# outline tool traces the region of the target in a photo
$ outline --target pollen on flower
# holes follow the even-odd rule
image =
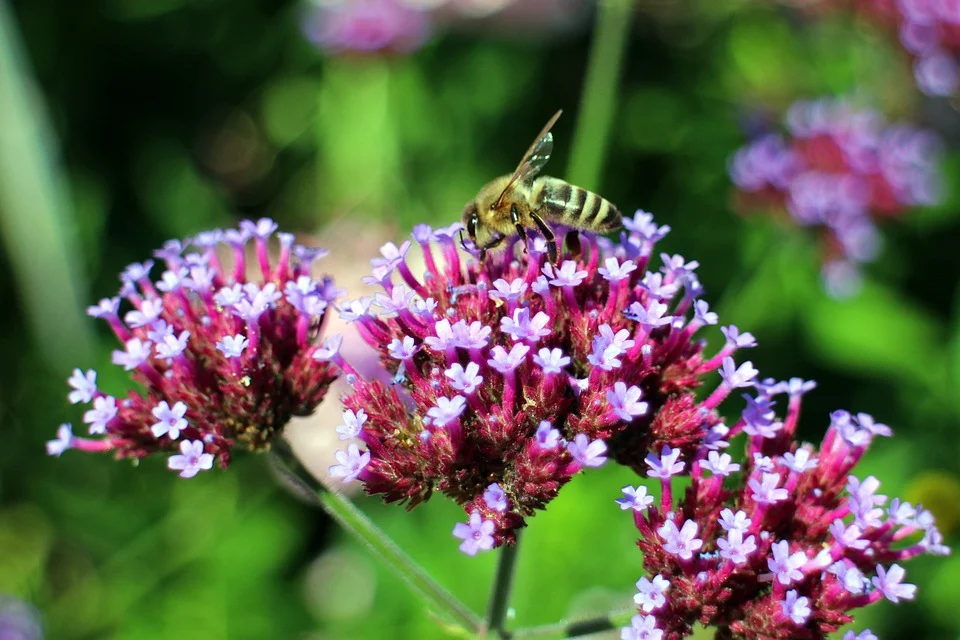
[[[931,515],[901,501],[881,494],[878,478],[854,476],[854,469],[875,437],[892,435],[888,426],[877,424],[870,415],[835,411],[820,448],[795,441],[801,398],[815,385],[798,380],[785,383],[763,380],[731,428],[718,421],[720,439],[704,439],[689,459],[691,485],[675,500],[670,489],[673,450],[649,455],[649,474],[660,479],[663,494],[658,505],[642,491],[626,486],[617,503],[630,513],[640,535],[638,545],[646,575],[637,584],[636,604],[641,615],[656,615],[658,629],[668,638],[689,637],[697,624],[716,628],[718,637],[758,640],[800,638],[823,640],[853,620],[853,611],[885,599],[894,603],[915,597],[916,586],[907,582],[903,562],[922,553],[941,555],[949,553]],[[742,437],[746,450],[740,459],[732,453],[718,453],[717,446]],[[773,436],[748,427],[758,423],[759,417],[781,426]],[[868,631],[846,633],[844,640],[869,640],[874,635]],[[787,395],[786,417],[777,417],[778,398]],[[636,632],[624,630],[624,637],[635,637]]]
[[[355,324],[364,340],[380,351],[382,364],[394,377],[394,384],[358,378],[343,402],[348,410],[368,416],[356,436],[371,457],[357,476],[368,493],[413,507],[441,492],[462,505],[471,522],[457,526],[462,549],[470,553],[514,542],[516,530],[547,505],[576,473],[611,460],[645,473],[647,453],[668,450],[667,475],[690,472],[689,460],[706,440],[721,441],[718,407],[734,386],[751,387],[755,381],[752,366],[741,367],[719,376],[720,366],[731,367],[737,349],[753,346],[753,337],[729,327],[726,343],[708,355],[698,330],[718,320],[700,296],[703,292],[695,274],[697,262],[662,254],[663,267],[653,265],[654,245],[670,228],[654,225],[651,215],[638,211],[616,243],[582,232],[578,254],[562,253],[557,265],[548,262],[544,239],[531,237],[525,253],[513,238],[505,251],[489,256],[483,264],[461,252],[457,239],[462,224],[436,230],[418,224],[409,243],[384,246],[372,263],[374,273],[366,281],[383,288],[375,297],[341,305],[341,317]],[[653,499],[638,489],[620,502],[624,509],[641,512]],[[427,271],[418,277],[406,263],[418,245]],[[697,387],[708,384],[708,400],[698,400]]]
[[[150,279],[154,261],[132,264],[121,275],[121,295],[103,300],[88,309],[89,315],[106,321],[123,347],[113,352],[112,362],[130,372],[137,389],[115,398],[97,387],[97,372],[76,369],[68,381],[70,403],[91,405],[82,418],[95,438],[75,437],[67,424],[47,446],[52,456],[67,450],[113,451],[118,458],[143,458],[152,454],[168,454],[168,466],[187,478],[212,467],[214,461],[225,468],[235,447],[257,451],[267,448],[292,416],[311,414],[344,364],[333,357],[318,360],[317,331],[323,326],[325,315],[338,293],[329,277],[315,282],[309,272],[320,252],[295,245],[290,234],[280,234],[280,258],[271,262],[268,244],[277,227],[273,220],[244,221],[238,229],[205,231],[189,241],[169,241],[156,255],[166,267],[155,283]],[[258,266],[248,270],[246,250],[252,238]],[[223,262],[232,254],[232,266]],[[131,308],[122,312],[121,303]]]

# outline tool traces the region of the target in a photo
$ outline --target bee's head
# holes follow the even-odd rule
[[[472,201],[465,206],[462,216],[462,221],[465,228],[472,243],[476,246],[478,245],[477,237],[478,229],[480,225],[478,207],[476,201]],[[468,249],[464,243],[461,230],[461,246],[466,250]]]

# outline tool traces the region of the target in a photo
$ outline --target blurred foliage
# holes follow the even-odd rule
[[[0,372],[0,427],[7,439],[0,451],[0,589],[36,605],[52,638],[436,637],[435,623],[400,583],[320,516],[276,488],[260,459],[243,460],[230,471],[182,482],[153,461],[136,468],[72,451],[59,460],[43,457],[43,445],[61,421],[78,418],[63,399],[71,365],[99,368],[105,388],[120,392],[124,378],[106,366],[113,343],[101,325],[94,358],[75,363],[37,357],[47,346],[83,340],[83,331],[66,321],[81,312],[68,297],[43,298],[44,317],[36,315],[34,288],[66,286],[73,276],[93,300],[116,291],[115,273],[165,241],[242,217],[273,216],[287,229],[313,232],[341,219],[371,220],[405,233],[415,222],[450,223],[485,180],[510,170],[550,112],[563,107],[552,170],[561,175],[569,157],[590,42],[589,26],[555,37],[505,35],[486,23],[441,34],[409,58],[325,58],[301,37],[297,3],[256,0],[103,0],[91,3],[17,0],[11,15],[26,48],[17,73],[41,89],[33,116],[48,113],[62,152],[62,165],[49,156],[50,189],[69,187],[69,206],[49,195],[75,263],[68,274],[44,269],[40,221],[16,238],[4,227],[2,345],[6,365]],[[818,441],[834,408],[867,411],[896,429],[895,439],[877,443],[862,472],[881,476],[887,493],[921,501],[936,511],[952,544],[957,541],[960,350],[957,148],[960,118],[950,103],[922,101],[912,87],[909,66],[887,35],[840,14],[820,17],[800,14],[770,2],[642,2],[630,34],[601,191],[628,212],[640,206],[674,228],[663,247],[700,261],[702,280],[723,318],[757,334],[761,347],[749,355],[766,376],[815,378],[821,386],[806,402],[802,436]],[[908,118],[944,132],[949,148],[947,202],[884,228],[886,246],[861,295],[845,302],[827,299],[819,287],[814,242],[796,229],[731,213],[726,165],[729,154],[762,124],[777,121],[783,108],[798,97],[851,93],[876,103],[891,117]],[[574,481],[524,535],[514,602],[517,624],[538,624],[627,604],[641,567],[631,524],[612,503],[620,485],[637,481],[622,469],[605,468]],[[496,557],[462,558],[450,533],[460,509],[439,499],[411,513],[361,500],[361,505],[421,563],[478,611],[483,611]],[[913,561],[909,579],[922,587],[917,602],[873,607],[862,618],[881,638],[956,637],[960,631],[953,604],[960,598],[960,558]],[[0,141],[23,127],[1,110]],[[5,219],[30,223],[29,212],[4,210]],[[0,164],[30,172],[23,162]]]

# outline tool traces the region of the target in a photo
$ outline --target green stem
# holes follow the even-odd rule
[[[520,531],[516,532],[516,542],[512,545],[502,547],[487,614],[487,633],[501,638],[510,637],[505,628],[506,615],[508,610],[510,592],[512,588],[517,556],[520,542]]]
[[[330,489],[306,470],[285,441],[279,438],[272,447],[271,458],[274,463],[274,470],[281,474],[286,486],[293,485],[294,492],[320,507],[350,534],[383,562],[434,609],[459,626],[473,634],[479,633],[482,626],[481,619],[430,576],[347,498],[339,492]]]
[[[576,621],[564,621],[552,624],[518,630],[512,634],[512,640],[520,640],[526,638],[546,639],[575,638],[588,636],[593,634],[618,628],[628,624],[629,617],[636,613],[636,609],[615,610],[605,615]]]
[[[569,181],[588,189],[598,189],[608,146],[616,104],[617,88],[631,20],[631,12],[635,0],[604,0],[599,3],[597,17],[582,94],[580,110],[575,129],[569,169],[566,177]]]
[[[39,89],[34,80],[23,50],[13,12],[5,0],[0,0],[0,154],[0,239],[7,251],[25,311],[37,342],[37,348],[49,364],[61,369],[92,358],[94,338],[82,310],[86,284],[85,271],[78,240],[78,232],[67,189],[67,177],[61,165],[57,144]]]

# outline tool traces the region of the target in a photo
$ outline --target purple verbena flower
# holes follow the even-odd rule
[[[703,291],[693,272],[697,263],[666,254],[662,271],[654,264],[655,244],[670,229],[654,225],[649,214],[637,214],[617,242],[604,241],[582,232],[579,254],[562,252],[556,264],[549,263],[545,241],[532,239],[524,253],[516,237],[506,240],[506,250],[489,255],[482,265],[461,251],[457,236],[462,224],[436,231],[419,224],[409,245],[386,245],[372,265],[375,273],[368,281],[383,289],[379,295],[341,305],[341,317],[355,326],[365,341],[380,352],[382,364],[395,382],[358,378],[343,400],[346,408],[368,416],[358,435],[371,458],[359,477],[368,493],[414,507],[439,491],[492,525],[493,546],[511,543],[526,519],[545,507],[578,472],[610,459],[645,474],[647,453],[668,451],[667,474],[690,473],[692,460],[702,447],[725,448],[727,431],[717,410],[732,388],[715,376],[721,366],[734,367],[728,379],[738,385],[753,385],[752,366],[736,369],[733,350],[753,341],[737,331],[732,348],[725,344],[708,356],[698,330],[718,319],[699,298]],[[495,482],[506,498],[506,510],[491,509],[483,494]],[[413,251],[423,250],[424,275],[414,274]],[[697,387],[708,381],[717,388],[705,401],[698,398]],[[730,459],[718,459],[716,469],[734,473],[738,468]],[[630,510],[648,505],[648,495],[636,496]]]
[[[803,381],[777,382],[763,379],[740,418],[720,432],[725,440],[740,436],[746,449],[738,460],[736,445],[721,455],[712,440],[703,440],[693,455],[685,458],[692,477],[683,494],[675,499],[664,463],[665,454],[652,457],[653,474],[660,478],[662,494],[659,504],[627,486],[617,502],[631,515],[640,535],[638,542],[645,575],[662,577],[671,587],[663,593],[664,603],[639,595],[635,598],[641,614],[654,613],[665,638],[687,638],[696,624],[715,627],[723,637],[754,640],[798,638],[825,639],[853,620],[853,611],[883,600],[895,602],[916,597],[916,586],[906,583],[902,563],[915,555],[949,553],[931,515],[897,499],[888,501],[877,478],[854,476],[854,468],[871,444],[871,427],[886,434],[890,428],[841,410],[831,414],[827,432],[818,448],[795,441],[802,396],[814,386]],[[761,416],[782,426],[772,438],[749,430],[748,425],[757,423]],[[790,395],[785,417],[777,417],[773,395]],[[861,636],[850,632],[844,640],[859,640]]]
[[[112,362],[130,373],[133,382],[143,389],[116,399],[97,390],[97,372],[76,370],[70,380],[70,402],[93,402],[83,419],[100,439],[81,438],[60,432],[50,448],[55,456],[70,448],[91,451],[113,451],[118,458],[142,458],[158,452],[171,456],[168,464],[186,478],[211,467],[213,459],[226,468],[233,449],[264,450],[294,415],[308,415],[318,406],[343,363],[318,361],[317,331],[322,326],[332,287],[331,280],[313,281],[307,271],[317,252],[298,249],[289,234],[280,234],[280,258],[271,261],[268,245],[277,225],[269,219],[243,222],[241,230],[201,232],[191,243],[198,252],[184,252],[187,242],[169,242],[157,254],[167,265],[159,283],[149,281],[152,262],[130,265],[122,275],[122,296],[101,301],[89,314],[106,320],[124,348],[113,351]],[[260,278],[251,277],[246,266],[246,245],[254,238]],[[120,307],[124,300],[132,308],[121,315]],[[308,262],[297,261],[291,255],[308,255]],[[232,264],[223,264],[232,253]]]

